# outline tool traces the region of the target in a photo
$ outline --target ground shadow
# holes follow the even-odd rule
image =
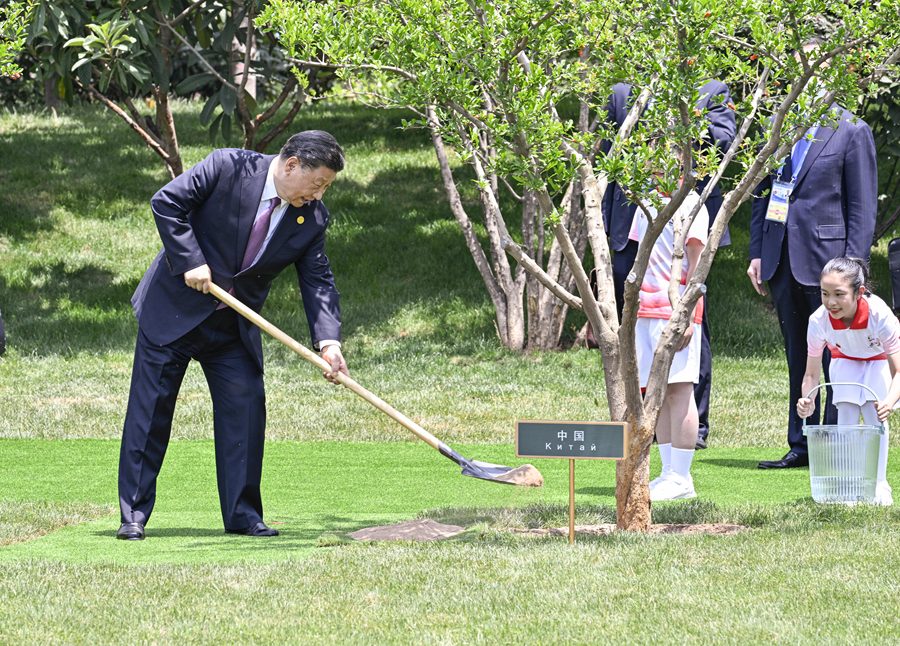
[[[592,487],[576,488],[576,493],[598,496],[615,496],[615,486],[609,487]]]
[[[0,299],[9,348],[15,348],[19,355],[39,356],[60,355],[68,356],[82,352],[127,351],[133,348],[137,325],[131,309],[130,300],[138,281],[120,281],[112,271],[90,264],[75,268],[60,262],[49,266],[30,266],[20,283],[12,285],[0,274]]]
[[[201,538],[220,537],[228,535],[222,530],[215,530],[206,528],[190,527],[175,528],[171,527],[159,528],[152,528],[152,526],[144,531],[148,537],[167,538]],[[99,530],[92,533],[94,536],[116,538],[118,528],[110,530]]]
[[[210,542],[195,542],[184,544],[177,541],[166,547],[170,553],[195,551],[199,547],[214,546],[217,551],[226,552],[237,550],[244,551],[286,551],[309,548],[317,543],[322,536],[327,534],[341,536],[362,528],[394,522],[386,519],[379,521],[365,523],[356,518],[332,516],[317,518],[315,526],[288,519],[285,522],[269,525],[279,531],[279,535],[274,537],[258,537],[227,533],[223,528],[198,527],[155,527],[151,525],[147,527],[145,541],[183,539],[197,539]],[[117,529],[95,531],[91,534],[97,538],[115,540]]]
[[[726,459],[705,459],[701,461],[705,464],[709,464],[729,468],[758,470],[759,460],[755,459],[746,460],[742,459]]]

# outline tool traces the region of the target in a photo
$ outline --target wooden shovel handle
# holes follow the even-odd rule
[[[231,295],[213,283],[210,283],[210,293],[256,325],[261,329],[291,349],[324,372],[331,373],[332,369],[331,365],[315,353],[311,351],[269,322]],[[440,450],[440,441],[430,433],[343,373],[338,372],[335,376],[336,380],[406,428],[422,440],[437,450]]]

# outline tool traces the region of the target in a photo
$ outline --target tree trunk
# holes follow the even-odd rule
[[[558,347],[568,307],[532,275],[528,274],[526,285],[527,289],[528,325],[528,339],[527,350],[552,350]],[[545,243],[543,214],[533,191],[525,191],[523,203],[523,234],[528,229],[537,229],[538,233],[536,244],[523,235],[523,248],[534,251],[532,257],[536,264],[544,266],[544,253]],[[563,284],[560,280],[560,269],[566,265],[560,262],[559,245],[553,244],[546,268],[548,275]]]
[[[516,292],[508,288],[513,284],[512,276],[507,276],[503,286],[495,274],[500,264],[492,266],[479,241],[471,221],[463,206],[449,162],[441,133],[441,122],[432,107],[426,108],[432,140],[452,214],[459,225],[468,249],[485,284],[494,307],[497,319],[497,332],[504,347],[522,350],[525,344],[524,313],[521,308],[522,292],[518,291],[518,311],[510,296]],[[520,281],[524,290],[524,274]]]
[[[249,69],[245,69],[245,58],[248,45],[250,49],[250,60],[256,59],[257,54],[255,40],[252,33],[249,44],[240,40],[241,32],[246,36],[249,23],[248,15],[245,15],[236,31],[232,41],[231,68],[233,83],[237,86],[241,86],[245,72],[248,76],[244,90],[248,94],[255,99],[257,98],[257,78],[255,74],[251,74]],[[236,1],[233,6],[233,12],[237,15],[244,7],[244,1]]]
[[[59,82],[59,77],[55,72],[44,80],[44,96],[45,106],[53,110],[61,107],[62,101],[56,96],[56,87]]]
[[[629,439],[627,459],[617,461],[616,470],[617,527],[624,530],[645,532],[649,530],[651,522],[651,508],[649,486],[649,459],[651,442],[646,442],[645,438],[648,432],[652,438],[653,428],[636,428],[637,424],[634,417],[629,416],[632,429]]]

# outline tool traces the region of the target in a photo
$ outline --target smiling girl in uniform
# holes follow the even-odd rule
[[[900,398],[900,323],[887,304],[868,290],[868,265],[859,258],[836,258],[826,264],[820,275],[822,305],[810,318],[807,337],[808,356],[802,391],[805,395],[819,384],[823,350],[828,345],[832,357],[830,375],[835,382],[852,382],[868,386],[879,397],[878,401],[871,401],[872,394],[859,386],[833,385],[833,398],[838,410],[838,425],[858,425],[861,414],[866,425],[884,424],[884,434],[881,439],[876,484],[875,505],[892,505],[891,488],[886,479],[886,468],[888,449],[888,416]],[[804,419],[814,411],[814,399],[803,397],[797,401],[797,413]]]

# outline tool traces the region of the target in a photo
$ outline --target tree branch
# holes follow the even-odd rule
[[[399,67],[383,65],[361,64],[341,64],[310,60],[291,58],[284,59],[300,66],[320,67],[338,69],[359,69],[394,72],[410,81],[417,82],[418,76]]]
[[[266,121],[276,114],[292,91],[298,85],[298,81],[294,74],[289,74],[288,79],[275,101],[271,106],[262,113],[257,115],[255,119],[259,125]],[[300,92],[303,92],[302,87]]]
[[[164,149],[160,143],[156,141],[154,137],[147,132],[137,123],[123,110],[117,105],[93,87],[93,85],[84,86],[75,78],[75,83],[81,88],[86,91],[94,98],[103,104],[119,116],[134,130],[144,139],[148,146],[158,154],[167,164],[171,161],[171,157]]]
[[[304,102],[304,98],[303,97],[296,101],[287,115],[256,145],[255,149],[258,153],[264,151],[274,138],[281,134],[293,121],[296,115]]]
[[[187,48],[198,58],[201,64],[205,67],[225,86],[237,92],[237,87],[222,76],[208,60],[203,56],[182,36],[176,31],[169,26],[167,22],[163,22],[155,21],[162,27],[167,27],[171,33],[175,35],[181,42]]]
[[[199,7],[207,1],[205,0],[197,0],[188,7],[180,14],[176,17],[171,20],[172,21],[167,21],[167,26],[172,27],[177,26],[180,22],[186,18]]]

